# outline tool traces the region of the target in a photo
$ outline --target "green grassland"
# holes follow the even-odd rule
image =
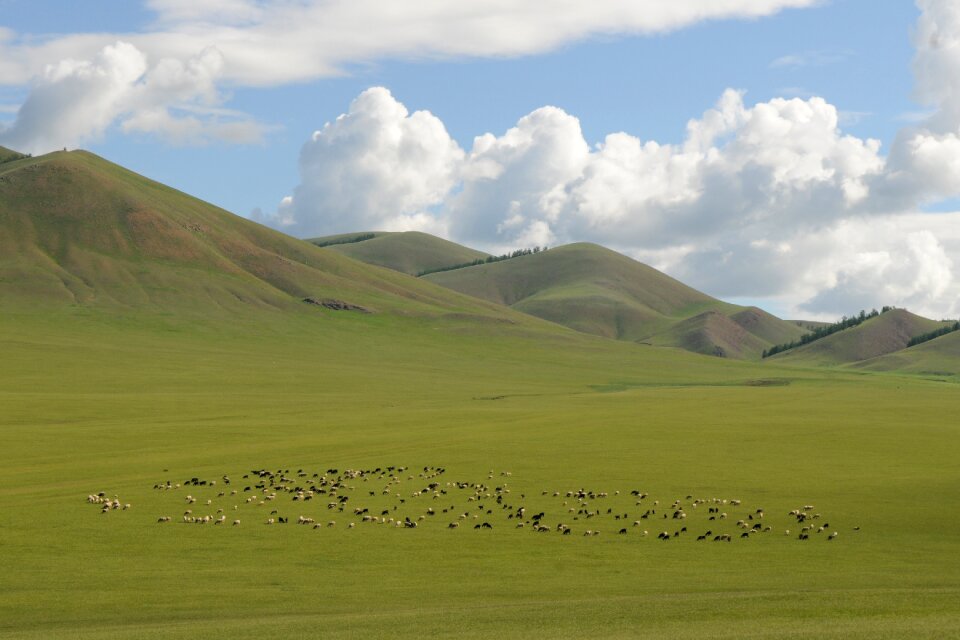
[[[960,399],[954,379],[795,366],[784,360],[738,361],[588,335],[270,231],[82,152],[0,163],[0,550],[0,638],[363,637],[845,638],[954,637],[960,635],[960,520],[955,493],[960,480]],[[347,482],[345,510],[328,509],[329,495],[305,503],[280,490],[276,499],[246,502],[251,469],[289,470],[286,475],[408,467],[383,495],[386,479],[373,472]],[[652,314],[682,308],[694,316],[721,303],[671,285],[646,302]],[[826,530],[802,541],[790,511],[812,504]],[[301,301],[306,296],[361,304],[373,313],[337,311]],[[758,333],[764,318],[729,305],[729,319]],[[418,522],[417,528],[365,522],[356,509]],[[763,508],[768,531],[747,535],[735,525]],[[131,506],[103,514],[86,496],[100,492]],[[228,519],[224,526],[183,523],[188,509]],[[608,495],[573,504],[565,493],[580,489]],[[222,484],[157,490],[198,477]],[[681,521],[661,516],[677,499],[688,515]],[[531,514],[541,512],[549,532],[534,532]],[[292,523],[302,514],[324,525],[317,529]],[[956,333],[905,351],[924,353]],[[696,541],[707,529],[731,542]],[[414,495],[434,480],[445,493]],[[525,506],[524,527],[508,514]],[[714,505],[729,517],[709,521]]]
[[[7,312],[0,321],[0,426],[5,437],[0,468],[4,569],[0,577],[0,638],[165,638],[213,634],[235,637],[522,637],[539,632],[556,637],[946,637],[960,633],[956,607],[960,591],[960,521],[954,493],[960,477],[956,385],[891,376],[826,372],[733,362],[561,332],[532,339],[511,326],[463,320],[303,311],[226,325],[131,314],[121,319],[78,307],[42,317]],[[229,474],[237,489],[251,469],[367,469],[389,465],[445,467],[441,481],[510,482],[511,501],[573,526],[575,536],[515,529],[503,512],[489,516],[493,530],[449,529],[446,513],[412,530],[364,523],[348,511],[330,516],[322,499],[303,507],[284,496],[268,507],[241,505],[236,528],[179,523],[184,492],[155,491],[155,483]],[[742,499],[727,524],[760,506],[774,531],[726,543],[695,541],[702,529],[720,530],[700,511],[687,517],[689,533],[665,543],[654,533],[678,528],[673,520],[651,523],[647,537],[604,514],[588,522],[570,522],[551,492],[581,489],[610,492],[598,506],[640,515],[628,491],[640,488],[665,505],[687,496]],[[838,539],[798,541],[788,511],[809,503],[828,520]],[[264,524],[272,506],[294,520],[299,514],[338,522],[333,528]],[[103,515],[84,498],[99,491],[117,495],[132,508]],[[432,505],[471,510],[462,493],[452,490],[449,502],[406,500],[411,517]],[[366,498],[362,484],[350,504],[389,508],[395,497]],[[405,477],[396,490],[405,496],[421,486]],[[220,500],[207,488],[198,497]]]

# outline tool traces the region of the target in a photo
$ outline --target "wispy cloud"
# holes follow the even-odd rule
[[[769,65],[770,68],[781,68],[796,69],[804,67],[821,67],[839,63],[853,56],[854,52],[847,50],[834,50],[824,49],[822,50],[813,50],[785,55],[775,59]]]
[[[777,94],[784,97],[793,97],[805,99],[812,98],[815,94],[807,88],[796,86],[788,86],[776,89]]]
[[[874,113],[867,111],[841,110],[838,112],[839,124],[843,126],[854,126],[871,117]]]
[[[895,117],[895,121],[910,123],[921,123],[928,120],[937,113],[937,109],[926,109],[924,110],[919,110],[906,112],[899,114]]]

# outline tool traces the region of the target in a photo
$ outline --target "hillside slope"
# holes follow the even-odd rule
[[[960,332],[954,332],[921,344],[850,365],[853,368],[870,371],[895,371],[906,373],[941,376],[946,375],[955,376],[960,374]]]
[[[733,318],[718,311],[708,311],[679,322],[666,331],[651,337],[649,341],[655,345],[677,346],[690,351],[723,357],[742,359],[759,359],[763,351],[770,344],[758,336],[751,333]]]
[[[773,356],[769,359],[785,364],[795,364],[807,366],[839,365],[862,361],[892,353],[905,349],[911,338],[938,329],[943,323],[918,316],[903,309],[893,309],[868,320],[857,326],[843,330],[811,343]]]
[[[87,152],[73,151],[0,163],[0,302],[6,309],[75,306],[111,309],[135,309],[229,317],[252,310],[305,309],[303,298],[336,299],[375,310],[407,314],[474,314],[505,318],[503,308],[464,296],[402,274],[372,266],[279,233],[143,177]],[[512,314],[510,322],[523,322],[521,314]]]
[[[10,162],[11,161],[22,158],[24,155],[4,147],[0,146],[0,163]]]
[[[363,241],[329,245],[327,248],[355,259],[416,276],[424,272],[459,265],[486,258],[490,255],[426,233],[410,231],[408,232],[374,232],[373,237]],[[346,234],[344,235],[310,239],[309,242],[320,245],[335,239],[368,235],[366,234]]]
[[[510,306],[516,309],[584,332],[622,340],[645,341],[660,345],[676,346],[706,354],[743,358],[758,358],[763,349],[778,340],[795,338],[805,332],[799,326],[778,319],[757,309],[749,309],[720,301],[694,289],[648,266],[616,252],[591,243],[576,243],[505,261],[428,275],[424,279],[467,294]],[[712,311],[725,319],[704,316],[703,322],[691,319]],[[720,330],[715,325],[719,322],[737,327]]]

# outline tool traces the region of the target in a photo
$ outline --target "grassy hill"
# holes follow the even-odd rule
[[[471,262],[478,259],[486,258],[488,254],[424,233],[412,231],[408,232],[373,232],[374,237],[360,242],[330,244],[328,248],[355,259],[416,276],[422,272]],[[321,244],[368,234],[340,234],[342,235],[310,239],[310,243]]]
[[[769,359],[787,363],[808,366],[829,366],[857,362],[896,352],[906,347],[911,338],[937,329],[945,323],[924,318],[902,309],[893,309],[868,320],[857,326],[843,330],[811,343],[773,356]]]
[[[57,153],[0,164],[0,303],[9,309],[21,305],[60,307],[67,305],[119,310],[143,309],[223,318],[255,308],[266,311],[304,310],[303,298],[336,299],[378,311],[411,314],[461,313],[503,318],[505,310],[395,272],[368,265],[276,232],[131,172],[91,154],[82,151]],[[526,323],[521,314],[511,314],[512,322]]]
[[[747,307],[730,315],[730,319],[749,333],[765,343],[770,344],[780,344],[796,338],[809,330],[809,325],[802,325],[795,322],[782,320],[771,314],[756,307]]]
[[[24,157],[24,155],[4,147],[0,146],[0,164],[13,161]]]
[[[694,352],[739,359],[758,359],[769,343],[752,334],[732,318],[717,311],[708,311],[691,318],[680,321],[664,332],[651,337],[649,341],[654,345],[675,346]]]
[[[603,247],[587,243],[577,243],[501,262],[427,275],[424,279],[478,297],[510,306],[518,310],[588,333],[621,340],[642,341],[660,345],[675,346],[710,355],[724,354],[736,358],[759,358],[763,348],[774,343],[774,339],[791,339],[803,334],[804,329],[756,309],[747,309],[712,298],[650,267]],[[718,314],[695,319],[710,312]]]
[[[954,332],[915,346],[852,364],[853,368],[870,371],[877,371],[907,373],[936,376],[960,376],[960,332]]]

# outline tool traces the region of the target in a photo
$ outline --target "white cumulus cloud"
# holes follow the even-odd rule
[[[61,146],[75,146],[83,141],[101,136],[117,117],[130,108],[130,90],[141,80],[147,69],[146,57],[130,43],[119,42],[105,48],[90,61],[68,59],[48,66],[27,100],[20,108],[15,121],[9,128],[0,132],[0,142],[14,148],[29,152],[45,152]]]
[[[928,229],[904,233],[894,219],[866,224],[862,221],[848,221],[837,225],[821,240],[828,244],[829,251],[821,250],[820,262],[808,272],[806,285],[816,292],[801,305],[802,309],[816,313],[840,313],[843,308],[849,313],[859,309],[877,307],[884,300],[936,318],[957,313],[954,263],[934,233]],[[813,246],[813,256],[818,251]]]
[[[649,262],[714,295],[769,299],[797,313],[826,317],[890,303],[938,317],[959,314],[960,214],[921,213],[924,204],[960,194],[960,8],[951,0],[918,0],[922,13],[916,32],[916,96],[930,109],[925,117],[900,131],[886,156],[879,141],[844,134],[842,112],[821,97],[779,98],[748,105],[741,91],[727,90],[712,109],[688,123],[686,137],[680,144],[664,144],[622,132],[609,134],[599,145],[589,146],[575,117],[556,107],[537,108],[504,133],[477,136],[469,153],[453,150],[448,173],[431,163],[426,175],[443,175],[442,186],[412,206],[396,207],[370,193],[348,210],[338,205],[326,228],[329,232],[371,228],[371,221],[386,220],[396,228],[424,228],[423,219],[408,216],[411,210],[429,211],[428,222],[453,239],[492,250],[583,240],[597,241]],[[323,172],[323,179],[312,182],[307,170],[293,200],[308,192],[313,195],[312,213],[324,216],[322,203],[352,184],[373,185],[346,162],[341,173]],[[364,156],[371,140],[387,134],[392,124],[374,118],[354,149],[339,148],[334,157]],[[399,163],[390,172],[401,177],[409,171],[401,157],[386,155]],[[297,212],[285,204],[280,210],[296,218]]]
[[[938,317],[958,313],[960,247],[959,214],[923,214],[922,204],[960,192],[960,121],[955,116],[958,48],[952,44],[960,22],[948,3],[925,0],[937,24],[925,13],[918,31],[918,93],[926,96],[936,111],[925,121],[901,131],[889,155],[882,155],[880,142],[844,134],[840,110],[821,97],[778,99],[748,105],[741,91],[726,90],[715,106],[687,124],[687,137],[678,144],[664,144],[618,131],[591,148],[583,136],[578,119],[557,107],[537,108],[504,133],[479,135],[468,152],[458,148],[435,117],[422,115],[431,125],[416,137],[415,153],[396,153],[407,143],[407,127],[414,118],[382,88],[364,93],[348,112],[314,135],[301,157],[302,183],[279,210],[288,228],[335,232],[377,228],[442,230],[451,239],[496,251],[524,246],[593,240],[631,254],[717,296],[768,298],[799,314],[827,317],[891,303]]]
[[[313,236],[345,230],[369,229],[373,230],[416,229],[445,234],[442,221],[432,215],[430,208],[444,201],[453,186],[465,154],[450,137],[441,121],[426,110],[411,113],[385,89],[377,87],[366,91],[353,101],[348,112],[315,133],[302,149],[300,159],[301,185],[280,206],[276,223],[283,229],[301,236]]]
[[[543,107],[520,119],[517,125],[498,137],[488,133],[476,138],[462,173],[462,189],[450,199],[447,214],[452,235],[491,245],[510,243],[543,245],[552,243],[556,224],[569,196],[566,191],[567,185],[581,174],[589,158],[589,148],[582,135],[578,120],[556,107]]]
[[[147,55],[131,43],[120,41],[105,47],[89,60],[64,59],[47,67],[26,100],[17,110],[14,122],[0,131],[0,143],[26,152],[43,153],[62,147],[74,147],[99,138],[114,124],[119,123],[122,131],[157,134],[176,143],[200,142],[215,138],[244,142],[257,141],[261,136],[261,126],[241,114],[223,117],[214,111],[204,113],[202,108],[217,105],[221,101],[216,85],[223,68],[223,57],[217,49],[209,48],[186,60],[161,59],[151,66]]]
[[[950,0],[917,0],[921,13],[914,35],[916,51],[914,62],[915,96],[931,110],[914,125],[899,132],[891,149],[889,170],[876,189],[889,200],[889,208],[901,207],[915,200],[931,201],[960,195],[960,68],[960,6]]]

